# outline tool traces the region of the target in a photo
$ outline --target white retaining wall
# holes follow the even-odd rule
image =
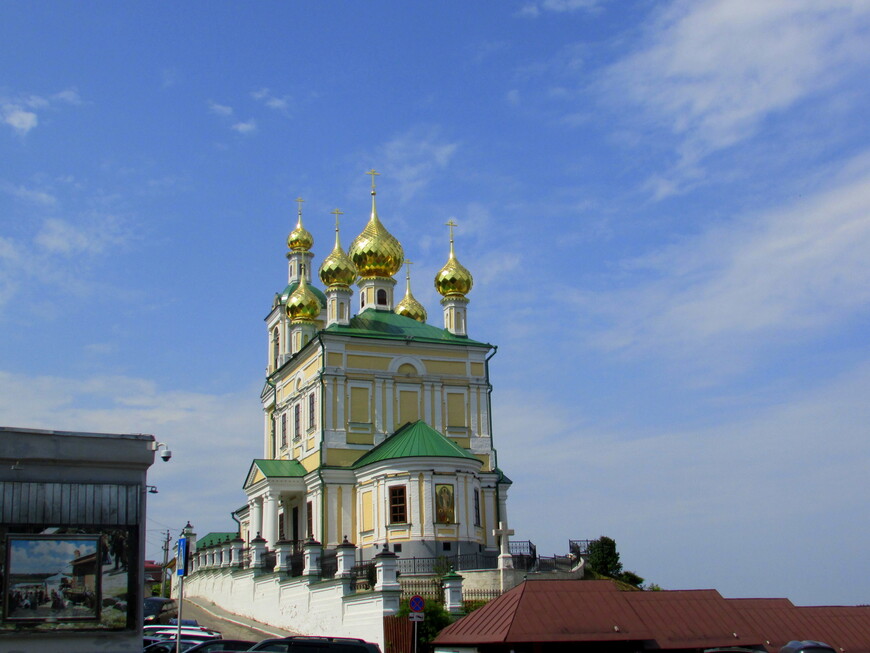
[[[377,643],[384,651],[383,615],[394,614],[398,607],[399,592],[368,592],[352,593],[347,580],[308,581],[304,577],[292,578],[277,574],[251,570],[212,569],[200,571],[186,578],[184,584],[184,596],[206,599],[230,612],[301,634],[354,637]]]

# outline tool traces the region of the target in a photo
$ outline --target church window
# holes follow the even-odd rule
[[[393,547],[394,552],[397,553],[401,553],[402,551],[402,544],[394,544]]]
[[[474,526],[481,526],[480,505],[480,489],[474,489]]]
[[[286,412],[281,415],[281,446],[286,448],[287,444],[287,417]]]
[[[312,392],[308,397],[308,426],[309,430],[316,428],[316,402],[315,393]]]
[[[365,306],[365,294],[364,292],[360,294],[360,302],[361,308],[364,308]]]
[[[377,304],[382,305],[387,305],[387,292],[383,289],[377,289]]]
[[[301,406],[297,403],[294,407],[294,439],[298,439],[301,435]]]
[[[390,523],[393,524],[407,523],[407,513],[406,490],[405,486],[393,486],[389,488],[390,510]]]
[[[311,501],[308,501],[306,505],[307,531],[308,537],[313,537],[313,505]]]

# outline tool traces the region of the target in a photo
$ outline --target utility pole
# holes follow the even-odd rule
[[[169,548],[171,537],[169,530],[167,530],[166,533],[163,549],[164,554],[163,563],[161,570],[161,597],[166,597],[167,566],[168,562]]]

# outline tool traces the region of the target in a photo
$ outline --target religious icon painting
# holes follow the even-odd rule
[[[452,524],[455,523],[454,496],[454,486],[451,484],[435,484],[436,514],[436,523]]]

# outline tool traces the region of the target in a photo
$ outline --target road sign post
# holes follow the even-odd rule
[[[409,601],[409,608],[410,612],[409,617],[409,621],[413,622],[414,626],[414,653],[417,653],[418,631],[417,632],[418,623],[424,621],[424,616],[423,612],[425,607],[425,599],[420,595],[413,595]]]

